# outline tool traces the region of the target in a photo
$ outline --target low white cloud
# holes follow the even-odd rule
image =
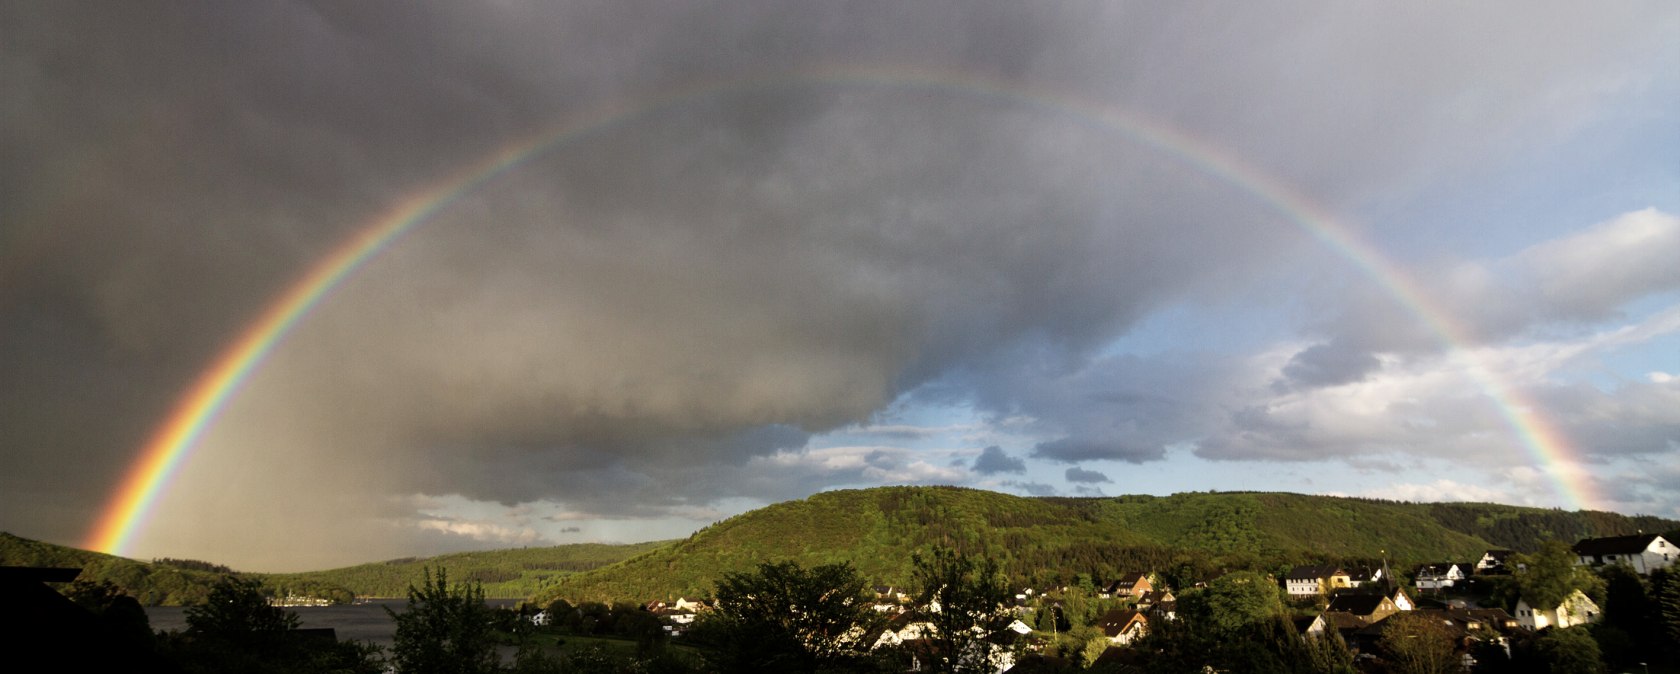
[[[535,543],[552,543],[533,528],[525,527],[511,527],[496,522],[478,521],[465,521],[445,519],[425,519],[417,522],[416,526],[423,529],[461,536],[489,543],[516,545],[527,545]]]
[[[1433,502],[1471,501],[1506,503],[1517,503],[1523,500],[1508,490],[1477,484],[1468,484],[1445,478],[1425,483],[1398,483],[1364,492],[1362,496],[1402,501]]]

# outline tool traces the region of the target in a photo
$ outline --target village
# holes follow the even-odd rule
[[[1674,565],[1680,552],[1662,535],[1640,534],[1579,540],[1571,546],[1555,545],[1556,551],[1567,549],[1569,569],[1529,569],[1524,559],[1541,565],[1543,553],[1523,555],[1504,549],[1487,550],[1478,560],[1426,563],[1397,573],[1385,564],[1368,568],[1333,565],[1296,565],[1281,577],[1247,575],[1269,579],[1272,586],[1257,595],[1274,594],[1295,634],[1304,644],[1338,642],[1358,671],[1415,671],[1394,668],[1395,631],[1408,617],[1412,624],[1426,623],[1427,635],[1448,645],[1453,671],[1505,671],[1484,660],[1510,661],[1513,642],[1606,620],[1605,585],[1590,579],[1621,573],[1645,579]],[[1142,570],[1099,581],[1082,576],[1069,586],[1015,588],[1011,601],[999,609],[1008,613],[1007,627],[973,641],[961,659],[986,671],[1129,671],[1129,663],[1149,662],[1150,635],[1181,621],[1178,593],[1206,593],[1223,582],[1219,577],[1193,581],[1184,588],[1169,587],[1162,574]],[[910,670],[921,671],[931,645],[917,646],[937,633],[938,600],[919,606],[912,588],[875,585],[870,610],[885,618],[866,633],[856,629],[845,639],[874,653],[889,648],[910,652]],[[718,606],[714,600],[681,599],[651,602],[639,607],[659,619],[664,634],[679,643]],[[544,610],[530,617],[533,623],[548,627],[557,617]],[[582,611],[562,602],[550,610]],[[1068,640],[1069,634],[1092,635]]]

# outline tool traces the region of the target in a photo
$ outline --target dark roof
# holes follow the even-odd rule
[[[1115,609],[1108,612],[1098,621],[1098,625],[1108,637],[1115,637],[1134,620],[1140,620],[1147,624],[1147,617],[1138,611],[1132,610]]]
[[[1126,586],[1131,586],[1136,584],[1145,578],[1145,573],[1130,573],[1119,578],[1116,582]]]
[[[1507,623],[1516,623],[1515,618],[1502,608],[1475,608],[1465,610],[1468,614],[1484,622],[1493,629],[1504,629]]]
[[[1453,566],[1459,567],[1460,571],[1468,576],[1475,568],[1475,563],[1455,562],[1439,562],[1420,566],[1415,575],[1445,576]]]
[[[1632,554],[1642,552],[1659,536],[1655,534],[1637,534],[1635,535],[1584,539],[1576,543],[1571,549],[1578,555],[1598,556],[1608,554]]]
[[[1387,596],[1380,594],[1340,594],[1331,599],[1326,611],[1349,613],[1362,616],[1368,616],[1380,609]]]
[[[1340,631],[1347,631],[1364,629],[1369,623],[1360,617],[1350,613],[1330,611],[1321,614],[1328,628]]]
[[[1293,567],[1285,578],[1291,580],[1307,580],[1325,578],[1334,575],[1342,569],[1333,565],[1301,565]]]

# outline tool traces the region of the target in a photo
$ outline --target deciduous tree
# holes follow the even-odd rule
[[[298,619],[295,613],[270,605],[257,580],[228,575],[221,578],[211,589],[206,603],[186,608],[185,613],[188,633],[237,642],[249,641],[253,639],[265,640],[298,627]]]
[[[868,644],[862,641],[880,620],[871,608],[864,580],[846,563],[817,566],[806,570],[793,561],[760,564],[753,573],[726,573],[716,586],[717,609],[696,629],[696,637],[714,645],[710,657],[722,671],[773,671],[808,672],[820,669],[845,669],[858,665],[868,654]]]
[[[445,569],[439,568],[435,577],[427,567],[420,587],[409,586],[407,609],[400,613],[385,609],[396,624],[392,654],[393,663],[400,674],[474,674],[494,672],[500,667],[492,636],[493,613],[484,602],[482,586],[477,584],[449,583]]]
[[[1440,620],[1416,612],[1404,612],[1394,615],[1385,621],[1387,625],[1379,642],[1379,646],[1387,656],[1389,671],[1395,674],[1456,674],[1463,671],[1452,634]]]
[[[929,607],[928,618],[933,628],[930,670],[943,672],[996,671],[993,663],[1006,655],[1011,658],[1019,650],[1019,638],[1007,629],[1015,619],[1010,604],[1012,595],[997,562],[990,557],[978,562],[949,548],[936,547],[927,556],[917,552],[913,557],[913,576],[919,591],[919,604]]]
[[[1548,663],[1549,674],[1603,674],[1605,670],[1598,645],[1586,627],[1573,627],[1565,629],[1549,629],[1536,642],[1536,652],[1542,661]]]

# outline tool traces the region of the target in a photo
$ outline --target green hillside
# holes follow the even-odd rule
[[[624,600],[705,596],[724,572],[748,570],[762,561],[791,559],[805,565],[850,561],[864,576],[886,585],[908,581],[911,553],[935,544],[999,559],[1007,573],[1024,582],[1042,585],[1069,580],[1077,573],[1103,579],[1134,571],[1155,570],[1189,578],[1238,567],[1276,572],[1293,563],[1374,563],[1386,556],[1398,568],[1425,561],[1474,559],[1488,548],[1534,549],[1545,538],[1573,539],[1680,528],[1680,521],[1597,512],[1570,512],[1488,504],[1421,504],[1277,493],[1204,493],[1106,498],[1028,498],[978,490],[946,487],[888,487],[823,493],[745,513],[702,530],[683,541],[592,571],[561,579],[535,599]]]
[[[581,544],[448,554],[427,558],[406,558],[323,571],[280,574],[241,574],[261,579],[270,594],[281,596],[295,594],[348,602],[356,596],[403,597],[410,583],[419,585],[424,568],[447,568],[452,579],[482,582],[487,597],[530,597],[565,575],[597,568],[667,545],[669,541],[623,545]],[[232,570],[209,563],[190,560],[158,560],[146,562],[42,542],[0,532],[0,566],[77,567],[84,569],[78,580],[110,581],[146,605],[180,605],[202,603],[217,577]]]
[[[410,584],[419,586],[425,569],[447,568],[450,580],[482,583],[486,597],[528,597],[543,591],[565,576],[598,568],[669,545],[671,540],[642,543],[615,545],[594,543],[445,554],[427,558],[405,558],[322,571],[275,574],[256,574],[265,584],[284,594],[286,590],[297,589],[304,593],[318,587],[343,587],[360,596],[385,597],[404,597]]]
[[[59,567],[78,567],[83,569],[78,581],[108,581],[123,588],[144,605],[176,605],[202,603],[219,573],[188,567],[196,565],[190,562],[147,563],[121,557],[42,542],[0,532],[0,565],[12,566]],[[208,566],[200,563],[195,566]]]
[[[1418,562],[1473,559],[1490,547],[1531,551],[1549,537],[1566,541],[1637,532],[1676,532],[1680,521],[1593,511],[1573,512],[1482,503],[1423,504],[1277,493],[1195,493],[1105,498],[1029,498],[979,490],[945,487],[885,487],[824,493],[755,510],[707,527],[684,540],[622,545],[584,544],[461,553],[386,561],[316,572],[255,575],[275,594],[297,594],[347,600],[352,596],[401,597],[427,568],[447,568],[452,579],[481,582],[487,596],[619,600],[706,596],[724,572],[749,570],[762,561],[790,559],[808,565],[850,561],[864,577],[886,585],[908,581],[911,553],[937,544],[998,559],[1015,579],[1040,586],[1071,580],[1078,573],[1106,580],[1126,572],[1154,570],[1176,578],[1200,577],[1223,570],[1252,569],[1275,573],[1294,563],[1374,563],[1386,555],[1398,571]],[[138,561],[0,534],[0,565],[83,567],[83,579],[112,581],[148,605],[202,602],[220,567],[190,560]]]

